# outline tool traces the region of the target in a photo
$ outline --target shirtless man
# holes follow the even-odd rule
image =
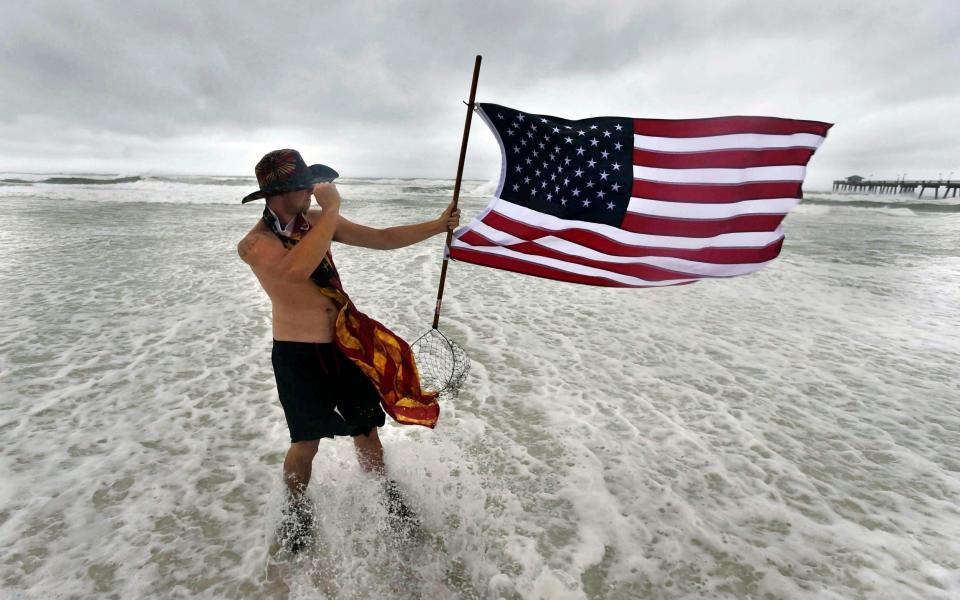
[[[369,248],[386,250],[406,247],[457,227],[460,213],[450,205],[437,219],[416,224],[378,229],[354,223],[339,214],[341,198],[335,185],[317,176],[319,164],[308,168],[293,149],[270,152],[256,167],[261,190],[247,197],[244,202],[266,196],[264,216],[237,245],[240,258],[249,265],[272,302],[273,364],[281,401],[292,438],[283,465],[283,476],[293,501],[299,501],[311,477],[312,460],[318,451],[319,438],[352,435],[359,464],[365,471],[385,476],[383,449],[376,429],[385,423],[375,386],[334,344],[337,309],[332,300],[321,292],[317,280],[319,267],[333,268],[324,258],[333,241]],[[291,233],[298,214],[309,220],[309,229],[289,248],[280,237]],[[312,195],[320,209],[310,209]]]

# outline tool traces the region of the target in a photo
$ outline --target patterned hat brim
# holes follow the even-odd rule
[[[272,195],[274,195],[299,189],[306,189],[310,188],[317,183],[330,182],[338,178],[339,174],[333,169],[325,165],[319,164],[315,164],[308,167],[308,175],[296,181],[289,181],[277,186],[266,186],[244,197],[241,202],[243,204]]]

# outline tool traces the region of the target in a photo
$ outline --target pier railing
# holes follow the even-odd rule
[[[846,180],[834,180],[833,185],[833,192],[859,192],[881,194],[919,193],[917,197],[923,197],[924,191],[932,189],[936,199],[940,199],[940,190],[943,189],[943,197],[957,197],[960,192],[960,182],[937,180],[864,180],[853,182]]]

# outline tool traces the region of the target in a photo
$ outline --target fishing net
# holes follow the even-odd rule
[[[436,391],[443,396],[455,396],[463,384],[470,368],[470,361],[462,347],[448,338],[437,329],[431,329],[411,344],[420,375],[421,385],[424,389]]]

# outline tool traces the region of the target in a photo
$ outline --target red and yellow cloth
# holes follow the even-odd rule
[[[359,311],[344,291],[331,254],[328,252],[310,277],[324,295],[330,298],[338,309],[335,330],[335,342],[340,349],[371,381],[379,393],[384,410],[398,423],[423,425],[431,428],[435,426],[439,415],[438,393],[422,390],[419,374],[410,345],[382,324]],[[284,231],[273,212],[266,206],[263,217],[267,225],[288,248],[294,246],[311,227],[310,222],[301,214],[296,215],[292,231]]]

